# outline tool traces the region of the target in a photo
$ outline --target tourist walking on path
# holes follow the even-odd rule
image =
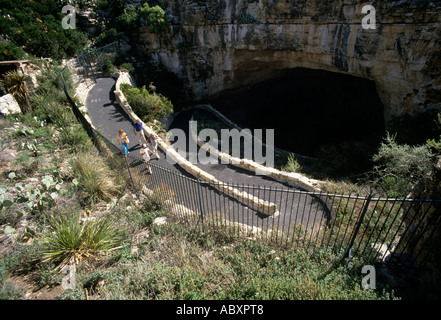
[[[134,133],[137,137],[139,142],[139,145],[142,146],[143,144],[147,144],[147,143],[142,126],[142,122],[138,119],[133,125],[133,129]],[[143,139],[143,143],[142,141]]]
[[[140,150],[140,156],[142,157],[146,164],[146,167],[149,173],[152,174],[152,172],[150,164],[150,157],[149,152],[151,152],[148,148],[146,144],[143,144],[141,149]]]
[[[150,152],[153,154],[158,158],[156,159],[160,159],[160,157],[157,150],[158,146],[158,136],[156,134],[152,133],[148,138],[148,140],[151,144],[152,151]]]
[[[128,150],[128,146],[129,140],[123,129],[118,130],[117,143],[121,144],[121,147],[122,145],[124,155],[127,155],[129,151]]]

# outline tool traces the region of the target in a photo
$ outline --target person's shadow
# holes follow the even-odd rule
[[[141,149],[141,145],[140,147],[137,143],[137,145],[135,145],[130,148],[129,149],[130,152],[140,149]]]

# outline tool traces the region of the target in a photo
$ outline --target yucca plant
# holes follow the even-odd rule
[[[105,253],[117,248],[123,243],[123,234],[112,221],[109,217],[104,217],[93,220],[87,220],[82,222],[78,213],[70,215],[65,214],[53,219],[50,225],[50,232],[45,239],[44,248],[42,252],[42,257],[44,262],[51,262],[56,263],[59,269],[67,265],[73,264],[77,265],[81,262],[90,259],[97,258]]]
[[[1,82],[2,86],[16,99],[21,109],[22,113],[26,114],[31,112],[32,110],[31,106],[29,102],[29,90],[27,86],[26,81],[31,77],[16,70],[8,72],[4,74],[4,78]]]

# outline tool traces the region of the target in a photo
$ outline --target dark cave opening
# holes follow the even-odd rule
[[[274,129],[276,147],[289,151],[314,157],[324,145],[338,145],[344,141],[361,141],[372,140],[379,141],[385,133],[384,108],[378,95],[374,82],[350,75],[320,70],[297,68],[286,71],[274,78],[242,89],[233,93],[227,93],[209,101],[211,105],[237,124],[243,128],[256,129]]]

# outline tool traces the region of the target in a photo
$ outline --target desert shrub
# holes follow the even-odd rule
[[[70,150],[74,152],[82,151],[86,152],[92,145],[91,140],[87,133],[84,129],[83,126],[77,123],[75,123],[70,126],[61,129],[60,133],[61,143],[70,147]]]
[[[422,145],[412,146],[405,144],[398,144],[394,136],[387,134],[379,149],[377,154],[373,158],[375,165],[374,170],[376,178],[373,184],[385,192],[390,196],[395,197],[404,197],[408,195],[415,183],[426,178],[433,165],[433,154],[428,145]]]
[[[30,264],[29,261],[31,261],[35,255],[33,246],[18,245],[13,251],[7,252],[3,254],[0,258],[0,300],[15,300],[22,299],[25,293],[23,289],[17,288],[8,280],[11,273],[15,272],[18,268],[22,270],[28,268]],[[35,267],[31,267],[28,269],[32,269]]]
[[[139,13],[142,20],[143,24],[147,26],[151,32],[156,32],[154,33],[160,32],[165,30],[169,24],[165,11],[159,5],[151,6],[147,3],[146,3],[140,8]]]
[[[275,250],[263,243],[248,241],[236,245],[230,250],[226,250],[222,255],[224,261],[230,263],[236,275],[236,280],[234,284],[225,289],[223,299],[251,299],[274,300],[282,299],[295,300],[313,300],[334,299],[338,300],[379,299],[390,299],[389,293],[384,290],[365,290],[361,288],[361,274],[352,274],[346,271],[344,264],[332,264],[336,259],[335,255],[330,252],[322,250],[315,252],[312,256],[308,253],[292,249],[282,250]]]
[[[124,9],[124,12],[116,19],[117,23],[121,26],[123,30],[127,32],[132,30],[136,28],[138,26],[139,20],[139,15],[138,8],[134,7],[135,6],[131,6],[129,7]]]
[[[119,187],[118,179],[116,177],[115,173],[111,171],[105,162],[101,157],[88,153],[81,153],[74,159],[72,164],[74,176],[78,179],[80,188],[84,191],[89,202],[93,203],[100,200],[106,200],[117,194]]]
[[[98,47],[99,47],[112,43],[118,39],[118,37],[117,30],[114,28],[110,28],[101,33],[95,40],[95,46]]]
[[[301,166],[295,157],[296,156],[292,153],[289,153],[287,159],[286,163],[283,167],[282,165],[282,170],[288,172],[293,172],[298,173],[302,168]]]
[[[4,39],[0,37],[0,61],[17,60],[22,59],[26,57],[26,54],[23,49],[16,45],[12,42]]]
[[[118,67],[123,71],[125,71],[130,73],[134,73],[135,71],[135,69],[132,63],[123,63]]]
[[[351,270],[347,270],[346,263],[337,263],[338,254],[318,249],[314,254],[291,249],[273,247],[268,243],[244,239],[239,237],[231,237],[219,239],[215,232],[211,232],[211,227],[194,230],[186,230],[176,225],[172,218],[156,232],[153,224],[146,238],[135,246],[128,246],[114,252],[114,259],[110,261],[112,268],[101,269],[83,279],[83,288],[88,288],[97,299],[218,299],[226,300],[249,299],[273,300],[284,299],[302,299],[306,300],[317,299],[389,299],[393,297],[384,285],[377,281],[377,290],[366,290],[361,287],[362,274],[360,270],[364,262],[353,259],[351,263]],[[131,221],[141,221],[137,218]]]
[[[70,263],[74,263],[78,264],[85,259],[96,258],[101,254],[121,245],[123,240],[122,233],[113,221],[108,216],[82,222],[78,213],[60,215],[54,218],[50,222],[49,232],[46,234],[44,245],[42,251],[42,257],[44,261],[50,261],[57,264],[60,267]]]
[[[162,95],[157,93],[153,90],[150,91],[144,86],[141,88],[132,87],[131,85],[127,84],[122,84],[121,89],[134,112],[145,122],[150,122],[154,120],[157,120],[173,112],[173,105],[167,98]]]
[[[67,101],[62,87],[62,83],[60,77],[60,73],[64,68],[56,64],[50,64],[52,65],[41,67],[41,73],[36,77],[38,84],[35,94],[54,98],[61,102]],[[70,71],[66,70],[63,74],[64,79],[69,93],[74,97],[74,91],[73,80],[72,82]]]

